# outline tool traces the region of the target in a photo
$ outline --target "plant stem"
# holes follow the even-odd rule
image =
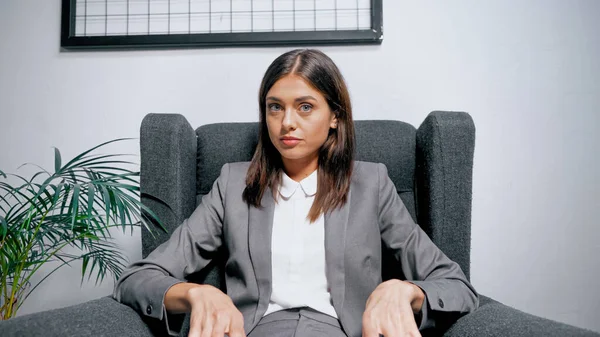
[[[13,281],[11,292],[11,295],[9,299],[9,305],[7,309],[6,317],[11,317],[16,314],[16,311],[13,312],[14,303],[18,301],[15,296],[17,289],[20,289],[23,285],[19,281],[21,277],[21,273],[23,270],[28,257],[35,238],[41,227],[45,218],[51,209],[48,209],[43,215],[41,219],[38,223],[33,234],[27,242],[27,246],[24,251],[25,256],[21,257],[20,256],[21,264],[17,269]],[[35,213],[33,211],[33,207],[30,207],[30,213],[27,220],[30,222]],[[25,281],[27,283],[34,270]]]
[[[46,263],[48,259],[49,259],[59,251],[67,244],[76,240],[82,235],[87,234],[83,232],[80,236],[76,237],[71,240],[67,242],[62,246],[53,251],[53,252],[45,261],[40,264],[30,273],[28,278],[24,281],[28,281],[31,276],[44,264]],[[81,256],[80,256],[76,258],[73,258],[67,262],[64,262],[53,270],[48,274],[33,287],[23,300],[24,303],[24,301],[44,280],[61,267],[66,264],[75,260],[77,260],[81,258]],[[106,226],[106,228],[113,227],[119,227],[119,225],[109,225],[111,226]],[[19,308],[21,304],[17,307],[17,309]]]

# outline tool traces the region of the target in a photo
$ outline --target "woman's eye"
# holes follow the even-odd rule
[[[269,111],[280,111],[281,107],[279,104],[273,103],[271,104],[269,104],[268,107]]]
[[[303,112],[310,112],[312,110],[312,106],[308,104],[304,104],[300,106],[300,110]]]

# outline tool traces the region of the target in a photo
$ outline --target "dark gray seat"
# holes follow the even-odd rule
[[[459,112],[432,112],[418,129],[400,121],[356,121],[357,160],[385,163],[400,196],[415,219],[432,239],[448,256],[459,264],[468,278],[470,259],[472,171],[475,133],[473,121],[468,114]],[[205,125],[194,130],[183,116],[175,114],[148,114],[143,121],[141,128],[141,193],[157,197],[170,205],[171,210],[143,195],[142,199],[164,222],[169,232],[152,237],[146,230],[142,231],[143,257],[147,256],[155,247],[166,240],[172,230],[191,214],[201,196],[208,192],[224,163],[250,160],[257,141],[258,123],[225,123]],[[144,320],[132,309],[115,301],[109,296],[74,306],[19,317],[0,323],[0,336],[142,336],[163,335],[162,326],[151,320]],[[474,312],[425,335],[467,336],[600,336],[600,334],[524,313],[481,295],[480,308]],[[224,289],[220,267],[221,261],[217,259],[204,272],[191,276],[189,281],[210,283]],[[384,259],[384,279],[403,276],[395,273],[394,260]],[[187,335],[187,321],[181,335]]]

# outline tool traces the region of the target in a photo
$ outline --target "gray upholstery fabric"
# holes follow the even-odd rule
[[[446,337],[478,337],[482,336],[491,337],[503,337],[507,336],[516,337],[529,337],[533,336],[558,337],[598,337],[600,334],[594,332],[525,313],[502,304],[484,296],[480,296],[480,308],[474,312],[459,319],[443,336]]]
[[[152,323],[149,325],[141,319],[140,315],[131,308],[116,301],[109,296],[86,302],[81,304],[18,317],[5,321],[0,321],[0,336],[5,337],[65,337],[69,336],[86,337],[116,336],[139,337],[148,337],[153,336]]]
[[[138,337],[167,336],[155,322],[146,322],[142,320],[140,315],[128,306],[119,303],[109,296],[77,305],[23,316],[6,321],[0,321],[0,336],[5,337],[93,337],[108,337],[119,336]],[[474,312],[461,318],[444,333],[437,331],[428,331],[423,333],[423,337],[432,336],[457,337],[561,337],[565,336],[574,337],[600,337],[599,333],[531,315],[504,305],[484,296],[480,296],[480,308]],[[180,336],[186,337],[189,330],[187,323]],[[189,322],[189,315],[186,315],[186,321]]]
[[[382,120],[355,121],[356,139],[356,159],[361,161],[378,162],[385,164],[388,170],[388,174],[394,183],[399,194],[416,223],[417,221],[414,196],[415,150],[415,139],[416,129],[411,125],[400,121]]]
[[[416,131],[414,127],[404,122],[384,120],[380,121],[355,121],[357,149],[356,154],[356,160],[384,163],[387,167],[390,177],[397,187],[398,192],[401,192],[414,219],[416,222],[416,214],[413,191],[414,183],[415,153],[415,137]],[[196,129],[198,154],[197,169],[197,192],[200,196],[209,192],[219,173],[223,164],[230,162],[250,161],[258,141],[258,123],[219,123],[205,125]]]
[[[438,112],[430,113],[417,131],[416,162],[416,190],[417,196],[418,222],[436,245],[449,257],[460,265],[468,279],[470,274],[471,205],[472,193],[472,173],[475,137],[475,127],[470,116],[463,112]]]
[[[218,176],[223,165],[227,163],[234,162],[250,161],[256,147],[258,140],[258,123],[220,123],[204,125],[196,129],[198,151],[197,156],[197,193],[203,195],[209,192]]]
[[[147,230],[142,230],[142,257],[145,257],[161,243],[167,240],[171,232],[195,209],[196,145],[196,135],[186,119],[180,114],[148,114],[142,121],[140,132],[140,151],[141,155],[140,182],[143,203],[151,209],[160,218],[167,229],[168,234],[156,227],[154,233],[155,237]],[[156,197],[168,205],[156,201],[148,196]]]

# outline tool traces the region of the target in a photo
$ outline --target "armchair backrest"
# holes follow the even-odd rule
[[[468,277],[469,271],[471,194],[472,165],[474,141],[474,127],[469,114],[452,112],[433,112],[417,130],[412,125],[399,121],[381,120],[355,121],[357,149],[356,160],[384,163],[399,194],[415,221],[421,225],[439,247],[452,259],[459,263]],[[258,123],[222,123],[203,125],[194,130],[183,116],[176,114],[149,114],[144,118],[141,128],[141,183],[142,201],[160,217],[170,233],[160,232],[153,237],[146,229],[142,230],[142,252],[144,257],[170,236],[171,231],[190,215],[203,195],[208,193],[219,173],[222,165],[227,162],[250,161],[258,140]],[[194,278],[190,281],[207,282],[222,286],[220,265],[221,261],[215,261],[214,266]],[[384,257],[384,279],[403,276],[398,274],[399,268],[395,268],[396,261]],[[159,198],[170,205],[171,211],[145,195]]]
[[[414,195],[415,144],[416,129],[411,125],[398,121],[355,121],[357,147],[356,158],[358,160],[384,163],[388,168],[390,177],[394,182],[400,195],[406,204],[416,222],[416,215]],[[198,202],[202,196],[208,193],[219,174],[221,167],[226,163],[244,161],[250,161],[256,147],[258,139],[258,123],[218,123],[201,126],[196,129],[197,141],[197,161],[196,190]]]

